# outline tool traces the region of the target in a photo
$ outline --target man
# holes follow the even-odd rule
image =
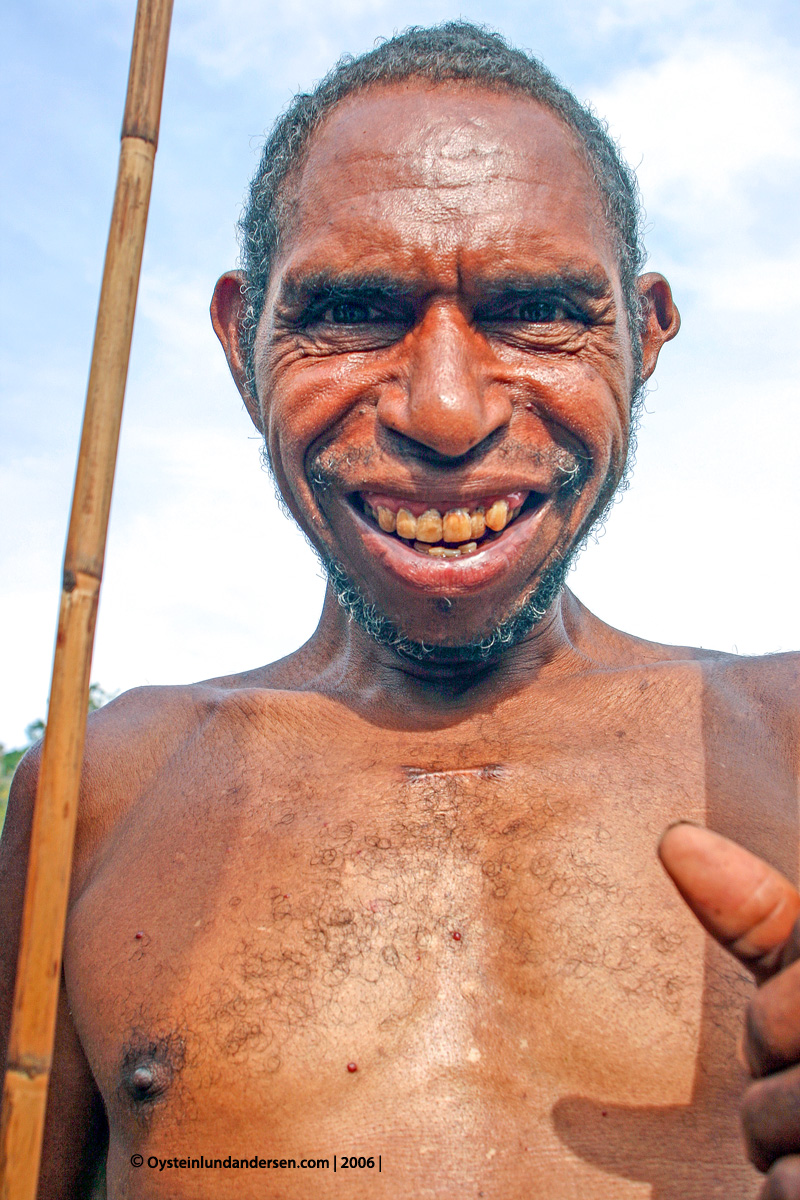
[[[40,1194],[75,1197],[106,1152],[109,1197],[260,1196],[587,1198],[593,1200],[800,1197],[800,897],[796,894],[798,658],[748,659],[649,643],[604,626],[563,585],[570,561],[623,478],[637,394],[680,322],[666,280],[641,268],[635,184],[599,123],[538,65],[487,32],[460,23],[406,34],[335,70],[311,97],[299,97],[270,137],[243,223],[246,269],[218,281],[211,315],[239,389],[261,432],[282,498],[328,567],[330,583],[318,631],[297,653],[268,667],[186,688],[136,690],[91,720],[64,963],[64,989]],[[36,765],[33,755],[18,773],[5,838],[4,966],[12,978]],[[662,862],[698,918],[733,955],[708,940],[658,863]]]

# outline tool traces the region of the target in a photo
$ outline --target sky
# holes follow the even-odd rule
[[[91,679],[111,693],[145,683],[182,683],[257,666],[292,651],[314,631],[325,590],[320,568],[302,537],[279,510],[251,427],[210,326],[207,306],[216,277],[237,262],[235,226],[264,135],[296,90],[309,89],[344,52],[361,52],[398,29],[460,16],[490,25],[535,54],[604,118],[639,177],[647,215],[648,268],[667,274],[683,316],[682,333],[664,351],[646,402],[632,482],[598,538],[588,545],[570,579],[571,588],[606,622],[654,640],[760,655],[800,646],[798,528],[800,463],[800,352],[796,308],[800,280],[800,10],[792,0],[674,0],[664,9],[635,0],[485,0],[461,1],[307,0],[176,0],[161,127]],[[0,743],[22,746],[26,724],[46,713],[63,550],[113,189],[135,6],[132,0],[6,0],[2,43],[4,100],[0,320],[0,630]]]

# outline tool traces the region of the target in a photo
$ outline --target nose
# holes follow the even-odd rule
[[[506,390],[487,379],[485,364],[488,346],[457,305],[431,305],[409,339],[409,357],[404,385],[388,387],[378,402],[378,418],[386,427],[448,458],[462,457],[511,419],[512,405]]]

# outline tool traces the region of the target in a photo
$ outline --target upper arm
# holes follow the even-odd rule
[[[69,1013],[62,980],[48,1099],[38,1200],[75,1200],[88,1195],[89,1180],[105,1151],[105,1119],[100,1098]],[[11,1016],[29,844],[38,768],[38,753],[35,749],[20,763],[10,792],[6,820],[0,845],[0,1061],[5,1063]]]
[[[82,775],[72,879],[72,903],[78,897],[105,840],[110,836],[147,781],[154,776],[214,708],[210,689],[142,688],[125,694],[89,717]],[[51,1073],[39,1200],[73,1200],[86,1194],[83,1179],[105,1152],[106,1124],[101,1099],[72,1020],[62,979],[53,1063]],[[38,764],[38,748],[22,759],[12,784],[5,827],[0,845],[0,1052],[5,1056],[13,997],[13,991]]]

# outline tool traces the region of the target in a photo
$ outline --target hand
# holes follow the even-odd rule
[[[758,1200],[800,1200],[800,894],[782,875],[739,845],[709,830],[682,822],[666,831],[658,848],[661,861],[684,899],[708,932],[754,974],[760,986],[747,1010],[743,1049],[754,1082],[746,1091],[742,1106],[742,1121],[749,1158],[768,1178]]]

